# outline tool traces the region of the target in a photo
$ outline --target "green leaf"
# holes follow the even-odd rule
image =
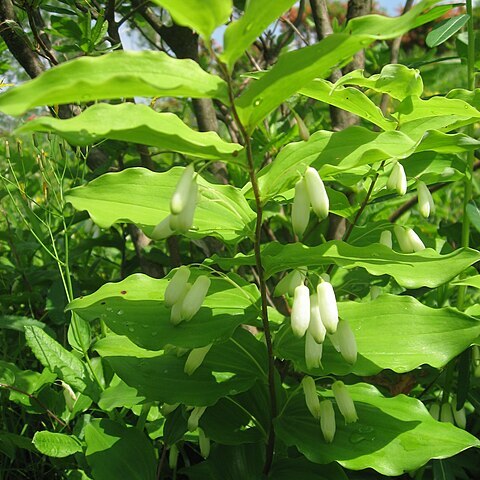
[[[446,20],[433,28],[428,34],[426,38],[426,43],[428,47],[432,48],[437,46],[443,43],[451,37],[465,25],[468,21],[470,17],[467,13],[456,17],[453,17]]]
[[[365,77],[364,70],[355,70],[344,75],[334,84],[334,89],[344,85],[353,85],[373,90],[380,93],[385,93],[396,99],[401,100],[410,96],[421,96],[423,92],[423,82],[420,73],[417,69],[412,69],[400,64],[390,64],[383,67],[380,73]]]
[[[469,202],[466,209],[468,217],[469,218],[472,225],[479,233],[480,231],[480,211],[476,204],[470,203]]]
[[[169,344],[185,348],[194,348],[204,346],[210,343],[228,339],[239,324],[254,322],[259,314],[258,307],[253,305],[259,300],[259,292],[255,285],[248,283],[237,276],[231,276],[242,288],[236,287],[226,279],[211,277],[211,285],[202,307],[192,320],[175,325],[170,322],[170,309],[163,304],[164,292],[168,284],[168,279],[155,279],[142,274],[135,274],[118,283],[106,283],[93,294],[76,299],[69,304],[68,308],[87,320],[102,319],[112,331],[120,335],[124,335],[141,347],[153,350],[158,350]],[[204,272],[192,269],[192,279]]]
[[[287,52],[281,55],[275,66],[259,79],[250,85],[235,101],[236,108],[241,122],[249,132],[271,111],[313,79],[327,77],[333,68],[347,61],[359,50],[363,49],[375,40],[394,38],[401,35],[409,30],[416,19],[425,8],[434,4],[437,0],[424,0],[415,6],[406,14],[397,18],[390,18],[377,15],[369,15],[351,20],[345,29],[352,34],[342,33],[337,33],[327,36],[317,44],[293,51]]]
[[[336,461],[345,467],[354,470],[371,468],[384,475],[393,476],[417,469],[432,458],[445,458],[456,454],[468,448],[480,446],[480,441],[467,432],[459,429],[448,423],[442,423],[434,420],[420,401],[401,394],[391,399],[383,397],[375,387],[365,384],[358,384],[347,388],[354,401],[359,418],[356,423],[347,425],[337,412],[337,430],[334,440],[330,445],[324,442],[319,423],[314,419],[306,407],[303,393],[295,394],[276,421],[276,431],[281,440],[288,445],[295,445],[310,461],[321,464]],[[322,392],[322,395],[331,396],[331,392]]]
[[[250,0],[247,5],[244,14],[237,20],[230,23],[227,28],[224,34],[224,51],[220,56],[220,60],[227,64],[228,69],[232,71],[235,62],[263,31],[271,25],[278,17],[295,3],[295,0]]]
[[[50,117],[40,117],[24,124],[15,132],[19,134],[30,132],[49,132],[58,134],[72,144],[84,146],[99,142],[102,139],[111,139],[142,144],[206,159],[219,159],[226,160],[238,157],[243,148],[242,146],[224,141],[215,132],[198,132],[190,128],[173,113],[158,113],[148,106],[128,102],[117,105],[111,105],[103,103],[97,104],[89,108],[79,115],[68,120],[62,120]]]
[[[94,419],[85,426],[85,441],[87,445],[86,460],[92,470],[92,475],[95,480],[117,480],[122,477],[131,480],[155,480],[157,463],[153,446],[141,430],[131,427],[126,427],[108,419]]]
[[[75,355],[65,349],[56,341],[41,329],[35,326],[27,326],[25,329],[25,336],[27,344],[32,350],[34,354],[41,364],[57,375],[63,380],[77,390],[83,392],[86,388],[89,382],[84,365]]]
[[[472,249],[458,249],[448,255],[441,255],[432,249],[427,249],[420,252],[409,254],[398,253],[383,245],[375,243],[367,247],[358,247],[339,241],[331,241],[318,246],[309,247],[299,243],[288,244],[284,245],[272,242],[265,247],[262,252],[263,263],[267,276],[283,271],[305,266],[315,267],[334,263],[341,267],[348,268],[360,267],[365,269],[372,275],[390,275],[402,286],[409,289],[419,288],[423,286],[434,288],[448,282],[465,269],[480,260],[480,253]],[[235,265],[254,265],[254,254],[246,255],[239,254],[233,259],[222,258],[215,256],[211,260],[225,269]]]
[[[33,443],[40,453],[51,457],[62,458],[82,451],[82,447],[81,443],[77,437],[60,433],[56,433],[47,431],[37,431],[33,438]]]
[[[297,458],[286,458],[277,460],[273,465],[268,478],[272,480],[291,480],[301,475],[302,480],[349,480],[342,468],[336,463],[325,465],[319,465],[308,461],[305,457],[302,456]]]
[[[201,366],[190,376],[184,373],[184,367],[187,356],[179,357],[173,354],[165,354],[147,358],[140,358],[128,356],[114,355],[113,346],[109,347],[108,356],[101,349],[97,348],[98,353],[105,358],[114,371],[124,382],[138,391],[139,395],[146,397],[148,401],[158,401],[170,404],[181,403],[193,406],[205,406],[214,405],[219,399],[228,395],[234,395],[247,390],[259,379],[266,380],[266,372],[267,360],[265,346],[248,332],[240,328],[235,333],[228,341],[213,345]]]
[[[143,168],[130,168],[117,173],[108,173],[83,186],[70,190],[64,198],[78,210],[88,210],[91,217],[100,227],[107,228],[117,222],[131,222],[140,225],[147,235],[170,213],[169,202],[184,168],[175,167],[164,173],[156,173]],[[212,184],[198,176],[200,198],[195,212],[194,227],[187,235],[192,238],[201,238],[207,236],[214,236],[228,242],[232,242],[251,234],[255,215],[242,194],[234,186]]]
[[[157,4],[167,9],[175,22],[180,25],[189,27],[193,30],[198,32],[209,45],[211,35],[216,28],[228,21],[232,12],[232,0],[184,0],[180,2],[176,0],[152,0]]]
[[[299,90],[299,93],[306,96],[337,107],[355,114],[375,124],[384,130],[394,130],[396,127],[396,122],[386,119],[381,111],[366,95],[356,88],[339,86],[335,88],[331,82],[321,79],[316,79],[311,82]]]
[[[0,328],[2,328],[24,332],[25,326],[35,326],[41,328],[45,328],[45,324],[37,320],[31,318],[14,315],[2,315],[0,318]]]
[[[451,285],[462,285],[469,286],[477,288],[480,288],[480,275],[474,275],[476,276],[465,278],[466,279],[454,280]]]
[[[103,99],[127,98],[137,96],[153,97],[166,96],[180,96],[198,98],[217,98],[228,104],[229,103],[226,83],[218,77],[210,74],[201,69],[197,62],[187,59],[175,59],[162,52],[145,51],[139,52],[118,51],[95,57],[82,57],[62,64],[46,71],[38,77],[17,87],[12,88],[0,96],[0,111],[10,115],[19,115],[34,107],[46,105],[54,105]]]
[[[358,375],[375,375],[385,368],[400,373],[411,371],[423,364],[428,364],[436,368],[441,368],[467,348],[480,335],[480,321],[451,308],[434,309],[423,305],[414,298],[406,296],[382,295],[373,302],[338,302],[340,317],[348,321],[355,335],[359,356],[354,366],[348,365],[328,341],[325,345],[322,359],[323,369],[315,369],[309,373],[323,375],[331,373],[342,375],[352,372]],[[302,371],[308,371],[305,362],[305,339],[295,339],[289,327],[284,326],[275,339],[275,349],[279,356],[293,361],[297,368]]]

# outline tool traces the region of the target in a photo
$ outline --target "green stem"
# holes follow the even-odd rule
[[[465,248],[469,247],[470,233],[470,220],[467,211],[467,207],[472,197],[472,182],[474,159],[474,151],[470,150],[467,154],[467,162],[465,174],[464,185],[463,212],[461,245]],[[468,90],[473,91],[475,87],[475,46],[473,20],[473,13],[472,0],[466,0],[467,13],[470,17],[467,25],[468,43],[467,70]],[[464,307],[465,298],[467,286],[460,286],[458,291],[457,306],[461,311]],[[474,127],[471,123],[467,128],[466,135],[474,136]]]

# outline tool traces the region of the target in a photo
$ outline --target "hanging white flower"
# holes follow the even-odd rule
[[[321,362],[323,351],[323,344],[316,342],[311,334],[307,330],[305,338],[305,357],[306,365],[309,370],[321,367]]]
[[[357,421],[358,419],[354,403],[345,385],[342,381],[335,381],[332,386],[332,391],[335,397],[336,402],[339,409],[345,420],[345,423],[352,423]]]
[[[423,181],[417,181],[417,190],[419,210],[423,217],[428,218],[431,213],[434,213],[435,207],[432,196],[430,191],[426,185]]]
[[[186,286],[190,275],[190,269],[186,266],[181,266],[175,273],[169,282],[164,294],[164,302],[167,307],[171,307],[184,295]]]
[[[188,356],[184,367],[184,371],[187,375],[191,375],[199,368],[208,352],[212,346],[210,343],[209,345],[191,350]]]
[[[332,402],[329,400],[324,400],[320,402],[320,422],[321,428],[324,438],[327,443],[331,443],[334,439],[336,428],[335,414]]]
[[[387,188],[392,190],[396,190],[399,195],[405,195],[407,188],[407,180],[405,172],[403,166],[399,162],[395,162],[390,175],[387,181]]]
[[[305,173],[305,182],[309,199],[314,212],[321,221],[328,216],[329,210],[329,199],[324,184],[315,168],[308,167]]]
[[[347,320],[340,320],[338,326],[336,334],[339,344],[340,352],[342,356],[348,363],[352,365],[356,363],[357,357],[357,345],[356,341],[355,336]]]
[[[188,321],[197,313],[201,306],[205,298],[211,283],[209,277],[205,275],[202,275],[197,278],[192,286],[186,295],[182,302],[182,306],[181,313],[182,318]]]
[[[303,337],[309,325],[310,319],[310,299],[308,286],[300,285],[295,288],[294,297],[291,313],[291,327],[295,336],[299,338]]]
[[[317,287],[318,302],[321,319],[328,333],[335,333],[338,323],[338,310],[334,290],[330,282],[325,281],[321,281]]]
[[[305,181],[303,178],[297,182],[295,186],[295,195],[292,207],[292,227],[295,234],[300,238],[303,236],[309,221],[310,213],[310,203],[306,187]]]
[[[320,403],[315,384],[313,378],[309,376],[305,376],[302,380],[302,386],[305,397],[306,404],[308,409],[314,418],[320,419]]]
[[[318,295],[315,293],[310,296],[310,322],[308,327],[308,331],[317,343],[322,343],[325,339],[326,333],[326,329],[323,323],[321,318],[318,300]]]

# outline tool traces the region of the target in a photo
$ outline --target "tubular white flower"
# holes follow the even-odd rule
[[[176,216],[176,230],[180,233],[184,233],[188,231],[193,225],[194,216],[197,202],[198,192],[198,186],[196,182],[193,182],[187,200],[186,204],[184,208],[178,215],[179,216],[172,215],[172,218]]]
[[[316,169],[308,167],[305,174],[305,182],[308,195],[313,210],[317,217],[321,220],[327,217],[329,212],[329,199],[324,185]]]
[[[63,389],[63,394],[67,408],[71,412],[73,411],[75,404],[78,398],[74,391],[73,390],[70,385],[62,381],[61,380],[61,385]]]
[[[390,175],[387,181],[387,189],[395,189],[399,195],[404,195],[407,190],[407,180],[403,166],[398,162],[396,162],[393,167]]]
[[[287,294],[287,293],[293,297],[295,288],[300,285],[304,282],[307,269],[306,267],[300,267],[300,268],[293,270],[286,275],[282,279],[275,288],[274,293],[275,297]]]
[[[417,181],[417,188],[418,202],[420,213],[427,219],[431,213],[433,213],[435,208],[432,196],[426,184],[422,181]]]
[[[177,325],[186,319],[182,315],[183,303],[185,298],[187,294],[190,290],[192,285],[188,282],[185,287],[181,296],[173,306],[172,306],[170,314],[170,320],[173,325]]]
[[[212,346],[212,344],[206,345],[208,346],[193,349],[188,356],[184,367],[184,371],[187,375],[191,375],[199,368],[208,352]]]
[[[182,302],[181,317],[188,321],[197,313],[201,306],[204,300],[210,286],[211,282],[208,276],[202,275],[197,278],[192,286],[186,295]]]
[[[189,196],[193,182],[194,175],[195,173],[193,164],[189,164],[184,170],[177,184],[174,192],[171,199],[170,204],[170,210],[172,214],[177,215],[181,213],[186,207]]]
[[[340,346],[338,338],[337,332],[333,334],[328,334],[327,332],[327,336],[335,350],[339,353],[340,353]]]
[[[325,339],[326,333],[326,329],[323,323],[321,318],[318,300],[318,295],[315,293],[310,296],[310,322],[308,327],[308,331],[317,343],[322,343]]]
[[[341,355],[348,363],[352,365],[356,363],[357,357],[357,346],[355,337],[353,332],[347,320],[341,320],[338,325],[336,335],[339,343],[340,351]]]
[[[306,187],[305,181],[303,178],[297,182],[295,186],[295,195],[292,207],[292,227],[295,234],[300,238],[302,237],[308,224],[310,215],[310,203]]]
[[[430,415],[436,420],[438,421],[440,418],[440,405],[436,402],[430,406],[429,411]]]
[[[158,224],[156,226],[150,235],[153,240],[161,240],[169,237],[175,233],[170,226],[171,218],[171,214],[163,220]]]
[[[323,344],[316,342],[311,334],[307,330],[305,340],[305,358],[307,369],[311,370],[312,369],[321,367],[321,362],[323,351]]]
[[[313,378],[309,376],[305,376],[302,380],[302,386],[305,397],[307,407],[314,418],[320,419],[320,403],[315,384]]]
[[[190,269],[186,266],[181,266],[175,273],[169,282],[164,294],[164,302],[167,307],[171,307],[181,298],[185,291],[188,280],[190,275]]]
[[[454,419],[451,406],[448,402],[445,402],[441,405],[440,410],[440,420],[441,422],[454,424]]]
[[[175,444],[170,447],[169,456],[169,465],[170,469],[175,470],[177,465],[178,456],[179,452],[177,447]]]
[[[419,236],[410,228],[406,228],[406,234],[412,247],[413,251],[414,252],[418,252],[423,250],[426,248]]]
[[[394,228],[394,232],[401,250],[404,253],[414,253],[414,248],[411,242],[411,239],[409,235],[408,236],[406,230],[403,226],[395,225]]]
[[[388,230],[383,230],[380,236],[379,244],[380,243],[388,247],[388,248],[392,248],[392,235],[390,231]]]
[[[293,303],[291,313],[291,327],[295,336],[299,338],[303,337],[309,325],[310,319],[310,299],[308,287],[302,284],[295,288]]]
[[[462,429],[466,429],[466,412],[464,407],[458,410],[456,408],[456,402],[454,399],[454,403],[452,405],[452,409],[453,415],[456,425]]]
[[[204,432],[203,429],[199,428],[198,431],[199,443],[200,453],[202,457],[206,459],[209,456],[210,452],[210,438],[206,437]]]
[[[201,417],[205,411],[207,407],[202,406],[204,407],[195,407],[191,412],[187,422],[187,427],[190,432],[194,431],[198,428],[198,424]]]
[[[345,419],[346,424],[356,422],[358,419],[354,403],[347,389],[342,381],[335,381],[332,386],[332,391],[334,395],[339,409],[341,413]]]
[[[320,422],[321,428],[324,438],[327,443],[331,443],[334,438],[336,429],[335,414],[331,400],[324,400],[320,402]]]
[[[317,287],[318,302],[321,319],[328,333],[335,333],[338,323],[338,312],[335,294],[332,285],[326,281],[321,281]]]

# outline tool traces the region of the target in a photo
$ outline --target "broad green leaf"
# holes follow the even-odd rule
[[[170,214],[170,199],[184,168],[175,167],[164,173],[156,173],[143,168],[130,168],[118,173],[108,173],[83,186],[75,188],[66,193],[66,199],[78,210],[88,210],[91,217],[100,227],[107,228],[118,222],[133,222],[140,226],[147,235],[153,231],[154,227]],[[193,238],[201,238],[207,236],[215,236],[227,242],[232,242],[251,234],[255,215],[242,194],[234,186],[212,184],[198,176],[200,196],[195,213],[194,228],[186,235]]]
[[[296,268],[306,265],[313,267],[317,266],[334,264],[346,268],[360,267],[366,269],[371,275],[390,275],[402,286],[409,289],[419,288],[423,286],[434,288],[447,283],[469,266],[480,260],[480,253],[472,249],[458,249],[448,255],[441,255],[429,248],[420,252],[409,254],[399,253],[383,245],[375,243],[368,247],[358,247],[339,241],[330,241],[319,246],[309,247],[300,243],[282,244],[272,242],[265,247],[262,252],[263,265],[268,277],[279,272]],[[230,259],[213,256],[212,261],[224,268],[229,268],[235,265],[254,265],[254,254],[246,255],[240,254]]]
[[[480,211],[476,204],[470,203],[469,203],[466,208],[467,214],[470,220],[472,225],[476,230],[480,232]]]
[[[151,97],[170,96],[180,96],[198,98],[217,98],[228,104],[227,84],[221,79],[202,70],[196,61],[186,59],[175,59],[162,52],[145,51],[138,52],[117,51],[96,57],[82,57],[62,64],[46,71],[35,79],[13,88],[0,95],[0,111],[10,115],[19,115],[34,107],[46,105],[54,105],[103,99],[127,98],[137,96]]]
[[[462,285],[469,286],[477,288],[480,288],[480,275],[476,275],[474,276],[454,281],[453,280],[452,285]]]
[[[328,340],[325,344],[322,360],[323,368],[310,371],[315,375],[326,375],[332,373],[342,375],[352,372],[358,375],[375,375],[385,368],[400,373],[411,371],[423,364],[428,364],[436,368],[441,368],[472,344],[480,333],[480,321],[451,308],[434,309],[423,305],[414,298],[406,296],[382,295],[373,302],[338,302],[340,318],[347,320],[355,334],[359,356],[356,364],[350,367],[333,347]],[[275,349],[278,356],[293,361],[298,370],[307,371],[305,361],[305,340],[295,338],[289,327],[284,326],[275,339]]]
[[[110,411],[116,408],[130,408],[142,402],[145,398],[138,395],[137,390],[125,384],[119,377],[115,375],[110,384],[105,390],[101,392],[100,398],[98,404],[101,409],[106,411]],[[122,338],[124,337],[112,336],[109,335],[105,338],[114,339]]]
[[[101,348],[97,348],[98,353],[105,358],[116,374],[128,385],[136,389],[139,395],[144,396],[149,401],[158,401],[170,404],[181,403],[194,406],[205,406],[214,405],[219,399],[228,395],[234,395],[247,390],[259,379],[266,380],[267,359],[265,346],[250,333],[240,327],[230,339],[225,342],[213,345],[201,366],[190,376],[184,373],[184,367],[187,356],[178,357],[174,354],[165,354],[147,358],[140,358],[129,356],[115,355],[113,345],[109,349],[106,356]]]
[[[74,436],[65,434],[46,431],[37,431],[33,438],[33,443],[40,453],[51,457],[62,458],[82,451],[82,445],[78,438]]]
[[[202,307],[192,320],[175,325],[170,322],[170,309],[163,304],[164,292],[168,284],[167,279],[155,279],[142,274],[135,274],[118,283],[106,283],[93,294],[76,299],[69,304],[68,308],[87,320],[102,319],[112,331],[119,335],[125,335],[134,343],[145,349],[158,350],[169,344],[185,348],[194,348],[204,346],[210,343],[227,339],[241,323],[254,323],[260,312],[255,304],[260,297],[255,285],[249,284],[238,277],[232,277],[242,288],[235,287],[232,283],[222,278],[212,277],[209,291]],[[201,273],[206,273],[197,271],[192,274],[190,281]]]
[[[189,27],[193,30],[198,32],[209,45],[211,35],[217,27],[227,22],[232,12],[232,0],[184,0],[180,2],[177,0],[152,0],[157,4],[167,9],[175,22],[180,25]]]
[[[468,448],[480,446],[480,441],[467,432],[447,423],[438,422],[432,418],[422,403],[415,399],[402,395],[391,398],[384,398],[375,387],[365,384],[359,384],[347,388],[354,401],[359,418],[357,423],[346,425],[342,417],[336,412],[337,429],[334,441],[328,445],[324,440],[319,424],[307,410],[303,393],[298,393],[293,396],[275,422],[278,437],[288,445],[295,445],[310,461],[321,464],[336,461],[345,467],[354,470],[372,468],[383,475],[394,476],[417,469],[432,458],[445,458],[456,454]],[[331,396],[331,392],[322,392],[322,395]]]
[[[456,17],[453,17],[446,20],[433,28],[428,34],[425,41],[427,46],[431,48],[435,47],[443,43],[447,40],[463,27],[467,23],[470,18],[468,14],[464,14]]]
[[[25,329],[25,337],[27,343],[40,363],[78,391],[82,392],[86,389],[89,382],[84,365],[73,353],[68,351],[60,344],[41,329],[35,326],[27,326]]]
[[[58,134],[72,144],[84,146],[96,143],[103,139],[110,139],[138,143],[206,159],[219,159],[226,160],[238,157],[243,148],[242,146],[224,141],[215,132],[198,132],[190,128],[173,113],[158,113],[148,106],[128,102],[117,105],[111,105],[103,103],[97,104],[89,108],[79,115],[68,120],[62,120],[50,117],[40,117],[24,124],[15,132],[19,134],[30,132],[49,132]]]
[[[224,34],[224,52],[220,54],[220,58],[227,66],[230,71],[233,70],[234,63],[265,29],[269,27],[280,15],[291,7],[295,2],[295,0],[250,0],[247,4],[244,14],[237,20],[230,23],[227,28]]]
[[[347,25],[346,31],[351,33],[336,33],[326,37],[317,44],[293,51],[287,52],[281,55],[275,66],[259,79],[250,85],[237,99],[235,103],[240,120],[249,132],[271,111],[313,79],[327,77],[333,68],[345,62],[358,51],[366,47],[375,40],[394,38],[403,34],[411,28],[415,20],[419,20],[422,11],[437,2],[436,0],[425,0],[416,5],[406,14],[397,18],[390,18],[377,15],[369,15],[354,19]]]
[[[45,328],[45,324],[37,320],[31,318],[14,315],[0,315],[0,328],[2,328],[24,332],[25,326],[29,326],[33,325],[43,329]]]
[[[400,64],[390,64],[383,67],[380,73],[365,77],[364,70],[355,70],[344,75],[334,84],[334,89],[344,85],[353,85],[367,88],[380,93],[385,93],[396,99],[401,100],[410,96],[421,96],[423,92],[423,81],[419,71],[416,69],[412,69]]]
[[[334,89],[332,83],[326,80],[320,79],[316,79],[311,82],[299,90],[299,93],[306,96],[337,107],[355,114],[371,122],[384,130],[394,130],[396,127],[396,122],[386,119],[381,111],[366,95],[356,88],[340,86]]]
[[[153,480],[157,478],[156,474],[157,462],[153,446],[141,430],[133,427],[126,427],[108,419],[94,419],[85,426],[86,460],[92,470],[92,475],[95,480],[117,480],[121,478],[127,478],[131,480]]]

